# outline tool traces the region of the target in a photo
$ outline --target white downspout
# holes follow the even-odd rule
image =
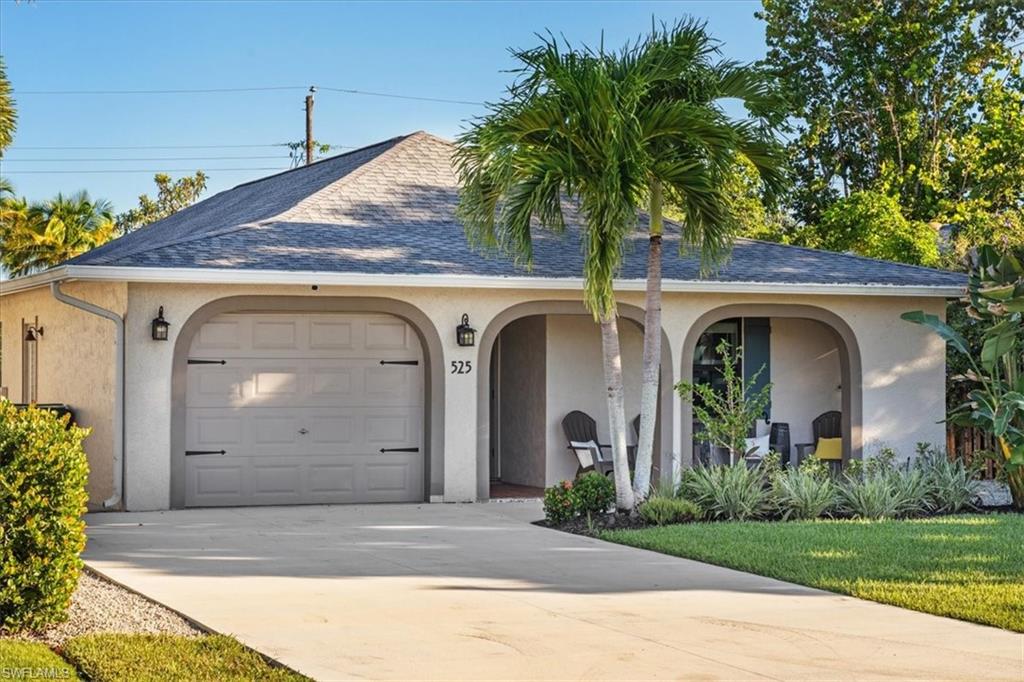
[[[120,315],[88,302],[69,296],[60,290],[61,280],[50,283],[51,293],[55,299],[68,305],[105,318],[114,322],[116,331],[115,342],[115,371],[114,406],[112,423],[113,435],[113,495],[102,503],[103,508],[123,508],[123,488],[125,461],[124,456],[124,425],[125,327],[124,320]]]

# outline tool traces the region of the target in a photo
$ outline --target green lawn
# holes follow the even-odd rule
[[[873,522],[859,521],[756,522],[700,523],[601,533],[603,539],[672,555],[689,558],[879,602],[1024,632],[1024,514],[966,515],[913,520]]]
[[[74,667],[71,666],[44,644],[40,643],[15,640],[0,640],[0,679],[18,679],[75,680],[79,679]]]
[[[64,646],[63,654],[89,679],[104,682],[161,682],[165,680],[189,680],[193,682],[226,682],[260,680],[280,682],[308,682],[308,678],[285,669],[271,667],[260,657],[230,637],[215,635],[192,638],[163,635],[133,635],[101,634],[74,638]]]

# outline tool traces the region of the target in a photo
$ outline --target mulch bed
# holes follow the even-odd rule
[[[606,530],[623,530],[644,528],[649,525],[637,514],[617,512],[605,514],[593,515],[589,517],[577,517],[563,524],[551,524],[545,520],[535,521],[535,525],[580,535],[593,537]]]

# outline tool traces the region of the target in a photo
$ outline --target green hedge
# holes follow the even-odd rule
[[[60,418],[49,412],[33,408],[18,410],[8,401],[0,399],[0,626],[11,630],[28,629],[37,630],[65,619],[82,565],[80,555],[85,546],[85,524],[82,516],[86,509],[87,458],[81,444],[89,430],[67,425],[68,417]]]

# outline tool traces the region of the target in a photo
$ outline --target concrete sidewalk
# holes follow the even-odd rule
[[[214,509],[90,515],[86,562],[98,571],[217,630],[226,633],[316,679],[811,679],[1024,680],[1024,635],[875,604],[713,566],[539,528],[527,522],[541,515],[537,502],[469,505],[398,505]]]

